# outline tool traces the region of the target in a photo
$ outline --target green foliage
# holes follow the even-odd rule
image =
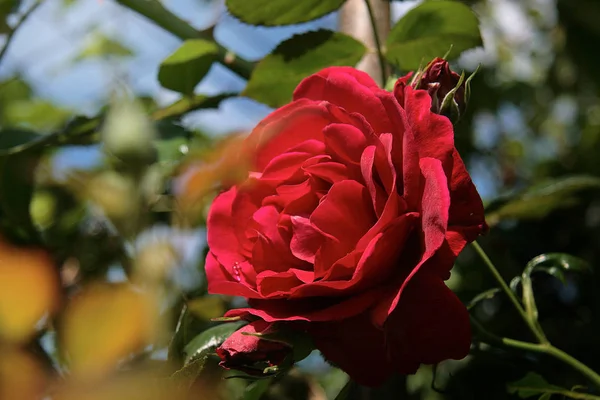
[[[186,366],[196,360],[204,358],[207,355],[214,352],[232,333],[236,331],[246,323],[244,322],[231,322],[213,326],[213,327],[205,330],[192,339],[184,348],[184,362]]]
[[[34,242],[38,241],[38,234],[30,214],[30,205],[34,191],[35,177],[35,173],[39,162],[40,154],[35,152],[24,154],[17,154],[0,158],[0,214],[3,224],[8,224],[11,228],[16,236],[27,241]]]
[[[274,51],[259,62],[254,70],[243,94],[272,107],[277,107],[287,103],[291,100],[293,90],[301,80],[309,75],[329,66],[354,66],[363,56],[366,50],[363,44],[352,38],[343,34],[326,30],[319,30],[294,36],[278,45]]]
[[[230,13],[244,22],[254,25],[261,25],[272,26],[296,24],[313,20],[337,10],[346,0],[280,0],[276,1],[268,0],[227,0],[226,5]]]
[[[122,43],[99,32],[95,32],[91,37],[87,44],[82,49],[78,55],[74,58],[73,62],[77,62],[92,58],[102,58],[106,57],[119,58],[124,58],[133,56],[134,52],[131,48]]]
[[[389,34],[386,44],[386,58],[395,66],[404,71],[414,70],[436,57],[440,57],[448,52],[447,59],[452,60],[465,50],[482,45],[482,41],[476,17],[469,7],[456,1],[438,0],[432,0],[423,3],[411,10],[398,21]]]
[[[197,95],[189,96],[185,96],[167,107],[157,110],[152,113],[152,118],[156,120],[171,118],[175,118],[192,111],[202,109],[207,109],[218,108],[218,107],[222,101],[235,96],[233,93],[225,93],[214,96]]]
[[[568,176],[554,179],[550,179],[535,185],[515,195],[509,195],[499,198],[486,206],[486,219],[490,225],[494,225],[505,219],[541,219],[557,209],[571,206],[578,203],[578,195],[587,190],[596,190],[600,189],[600,178],[582,175],[580,176]]]
[[[349,379],[339,392],[335,398],[335,400],[345,400],[349,398],[352,389],[354,385],[353,381]]]
[[[540,375],[534,372],[530,372],[520,380],[511,383],[506,386],[509,393],[514,394],[523,399],[531,398],[534,396],[539,396],[537,400],[549,400],[553,395],[562,396],[563,398],[567,398],[587,400],[596,400],[600,399],[600,396],[597,396],[566,389],[555,385],[550,384]]]
[[[158,79],[163,87],[188,95],[192,94],[195,87],[208,72],[212,64],[216,59],[218,52],[218,46],[213,42],[201,39],[191,39],[185,41],[177,50],[164,60],[160,66],[158,75]]]

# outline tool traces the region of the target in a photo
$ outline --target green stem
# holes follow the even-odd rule
[[[199,31],[164,7],[161,3],[156,0],[117,0],[118,3],[140,14],[149,19],[162,28],[183,40],[202,38],[206,40],[214,41],[211,29]],[[244,78],[248,79],[254,67],[254,63],[241,58],[217,43],[218,49],[218,61],[232,71]]]
[[[600,375],[584,364],[570,355],[548,343],[531,343],[508,338],[500,337],[490,332],[475,318],[471,316],[470,318],[472,326],[476,328],[483,338],[483,342],[496,346],[514,348],[526,351],[545,354],[549,355],[572,367],[588,378],[596,387],[600,389]]]
[[[518,312],[540,344],[547,344],[548,341],[543,332],[536,325],[533,321],[529,319],[525,310],[513,292],[508,286],[499,272],[480,245],[475,241],[471,243],[475,250],[484,262],[499,284],[501,288],[509,298]]]
[[[9,31],[4,45],[0,51],[0,63],[6,54],[9,47],[17,31],[26,21],[33,12],[41,5],[42,1],[38,0],[24,13],[12,29]]]
[[[387,81],[387,75],[385,58],[384,58],[381,41],[377,27],[377,22],[371,2],[371,0],[364,0],[367,8],[373,32],[374,39],[379,60],[379,64],[381,72],[382,86],[383,88]]]
[[[581,373],[589,379],[596,387],[600,389],[600,375],[584,364],[570,355],[548,343],[530,343],[508,338],[501,338],[503,344],[509,347],[517,348],[522,350],[540,353],[549,355],[557,359],[570,366]]]

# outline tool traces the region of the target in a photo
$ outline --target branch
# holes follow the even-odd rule
[[[26,21],[33,12],[41,5],[42,1],[38,0],[25,12],[17,22],[13,28],[8,32],[5,43],[3,47],[0,51],[0,63],[1,63],[17,31]]]
[[[185,21],[178,17],[167,9],[160,3],[156,0],[117,0],[121,5],[142,15],[150,20],[160,27],[183,40],[194,39],[203,39],[213,41],[212,29],[201,31],[197,30]],[[218,62],[245,79],[249,79],[255,64],[238,56],[217,43],[218,49]]]
[[[339,15],[339,30],[349,35],[362,42],[366,45],[369,51],[357,66],[357,68],[366,72],[377,82],[384,86],[388,68],[382,54],[382,45],[391,30],[390,2],[386,0],[347,0],[340,10]]]

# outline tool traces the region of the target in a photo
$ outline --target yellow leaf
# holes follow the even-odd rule
[[[35,331],[35,325],[46,313],[54,311],[58,301],[59,294],[57,273],[54,269],[50,256],[44,251],[40,249],[14,246],[0,239],[0,339],[11,342],[20,342],[29,339]]]
[[[152,297],[133,288],[129,285],[99,285],[90,287],[74,298],[68,306],[61,324],[61,344],[74,374],[93,378],[101,375],[113,368],[118,361],[148,345],[153,337],[156,320],[156,305]]]
[[[222,316],[225,312],[225,306],[220,296],[204,296],[189,301],[187,304],[189,311],[195,316],[201,319],[205,320],[209,320],[213,318],[217,318]]]
[[[179,388],[175,387],[174,383],[167,379],[168,371],[151,371],[143,369],[139,369],[114,375],[100,381],[94,382],[79,381],[72,379],[65,382],[52,397],[56,400],[184,400],[191,399],[193,397],[186,398],[184,391]],[[216,398],[214,397],[204,397],[200,395],[193,398]]]

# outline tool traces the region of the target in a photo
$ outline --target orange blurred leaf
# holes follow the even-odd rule
[[[42,398],[49,382],[49,378],[46,372],[32,356],[24,352],[8,348],[1,348],[0,367],[0,399],[37,400]]]
[[[59,287],[58,277],[49,254],[38,248],[17,247],[6,242],[0,238],[0,338],[10,342],[20,342],[29,339],[35,331],[35,324],[48,312],[53,312],[58,303]]]
[[[144,348],[153,339],[158,306],[152,297],[135,289],[129,285],[100,285],[89,287],[74,298],[68,306],[61,324],[61,344],[70,364],[72,373],[89,377],[95,377],[109,371],[121,359]]]
[[[179,197],[181,205],[184,209],[191,207],[208,194],[216,189],[220,186],[230,186],[246,178],[249,170],[249,161],[247,152],[244,147],[245,135],[239,134],[235,134],[225,139],[207,153],[199,154],[201,160],[193,163],[184,168],[182,193]]]
[[[153,371],[141,368],[137,370],[119,373],[97,382],[85,382],[72,380],[67,380],[53,395],[53,399],[58,400],[186,400],[185,391],[178,387],[172,382],[165,377],[169,376],[167,371]],[[205,398],[203,397],[193,397],[196,398]]]

